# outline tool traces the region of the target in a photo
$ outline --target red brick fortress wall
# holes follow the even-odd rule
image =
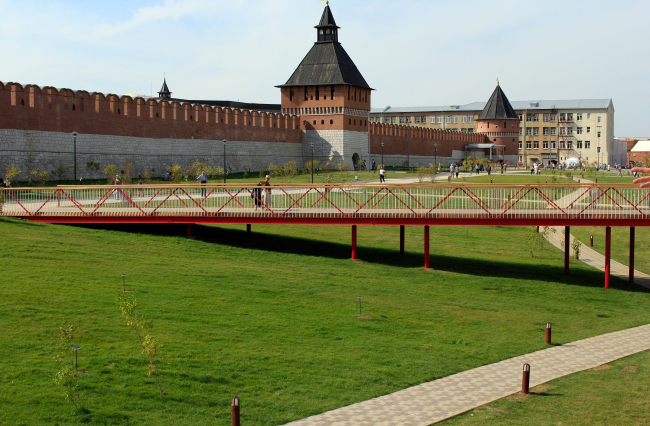
[[[297,143],[302,143],[299,116],[207,106],[173,101],[169,102],[126,96],[108,95],[48,87],[43,88],[33,85],[22,86],[16,83],[0,83],[0,129],[15,129],[70,133],[74,131],[79,133],[164,139],[195,139]]]
[[[452,157],[453,151],[465,151],[465,145],[490,142],[483,134],[461,132],[387,124],[371,123],[369,127],[369,142],[371,155],[381,155],[382,151],[381,143],[384,143],[383,151],[384,155],[405,155],[418,156],[434,156],[434,149],[437,149],[437,157]],[[437,147],[433,146],[437,142]],[[482,152],[486,150],[477,150]]]

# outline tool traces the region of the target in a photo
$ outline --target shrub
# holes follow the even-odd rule
[[[48,172],[44,171],[40,171],[34,170],[29,173],[28,178],[29,185],[32,186],[36,185],[37,186],[44,186],[46,182],[50,179]]]
[[[12,164],[12,165],[7,166],[5,176],[8,181],[12,181],[20,175],[21,171],[21,169],[16,166]]]
[[[171,175],[171,181],[174,183],[180,183],[183,179],[184,176],[179,165],[173,165],[175,166],[170,166],[167,170]]]
[[[54,383],[59,386],[63,386],[65,390],[65,400],[69,402],[78,408],[81,402],[80,396],[77,390],[78,386],[76,382],[77,372],[73,365],[73,357],[74,353],[73,345],[76,328],[74,324],[66,322],[64,326],[60,327],[60,352],[55,358],[59,368],[55,374]]]
[[[205,163],[197,160],[186,168],[185,173],[190,181],[196,180],[199,175],[200,175],[202,171],[206,171],[206,175],[210,175],[211,173],[210,167]]]
[[[122,166],[122,183],[125,184],[131,184],[132,182],[133,168],[133,164],[131,163],[127,163]]]
[[[104,168],[103,173],[106,177],[107,181],[107,184],[111,184],[117,174],[117,168],[116,166],[111,164],[112,165],[108,165]]]

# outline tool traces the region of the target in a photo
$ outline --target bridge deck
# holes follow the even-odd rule
[[[69,186],[53,188],[20,188],[3,190],[1,215],[21,217],[31,220],[49,222],[124,222],[241,223],[386,224],[542,225],[649,226],[650,191],[633,186],[596,184],[571,185],[425,184],[405,185],[277,185],[271,187],[272,198],[263,188],[247,185],[212,185],[205,187],[198,185],[112,186]]]

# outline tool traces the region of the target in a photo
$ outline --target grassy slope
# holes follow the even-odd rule
[[[0,290],[0,424],[44,424],[78,422],[129,424],[228,424],[230,396],[241,396],[243,418],[249,426],[283,423],[492,362],[543,348],[544,323],[553,321],[556,342],[566,342],[647,323],[646,306],[650,293],[616,280],[611,291],[601,289],[602,275],[577,262],[572,267],[572,277],[563,276],[561,254],[554,250],[543,260],[531,259],[525,247],[526,229],[432,227],[432,264],[436,271],[422,270],[422,228],[407,226],[407,256],[398,257],[398,227],[359,227],[360,262],[349,261],[349,227],[255,227],[249,239],[241,227],[195,227],[196,239],[181,238],[182,227],[89,228],[47,225],[0,219],[0,249],[5,255]],[[120,273],[127,273],[127,287],[136,291],[141,313],[152,319],[154,335],[160,340],[166,399],[162,403],[145,367],[136,338],[121,320],[115,296],[122,288]],[[88,371],[78,379],[90,414],[73,416],[53,383],[58,328],[66,319],[78,325],[79,368]],[[363,313],[374,316],[371,320],[359,319],[357,296],[363,296]]]
[[[650,274],[650,259],[647,255],[650,251],[650,228],[646,227],[636,227],[635,234],[635,269]],[[612,248],[611,254],[613,259],[625,265],[629,265],[629,227],[612,227]],[[605,227],[571,227],[571,233],[582,241],[584,245],[589,246],[590,236],[594,236],[594,250],[604,255],[605,251]]]

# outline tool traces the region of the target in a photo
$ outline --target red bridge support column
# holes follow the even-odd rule
[[[351,259],[353,260],[357,260],[357,225],[352,225],[352,250]]]
[[[564,250],[565,254],[564,265],[564,272],[565,274],[569,274],[569,270],[570,248],[570,228],[569,226],[565,226],[565,245]]]
[[[629,256],[629,282],[634,282],[634,262],[635,240],[635,227],[630,227],[630,244],[629,251],[630,249]]]
[[[611,251],[611,227],[607,226],[606,229],[606,237],[605,260],[605,287],[606,289],[610,288],[610,263],[611,255],[610,257]]]
[[[429,240],[430,240],[429,235],[429,226],[425,224],[424,231],[424,266],[425,270],[430,268],[429,255],[429,245],[430,247]]]
[[[187,224],[187,236],[188,238],[192,237],[192,224]]]
[[[400,225],[400,255],[404,255],[404,249],[405,231],[405,227],[404,225]]]

